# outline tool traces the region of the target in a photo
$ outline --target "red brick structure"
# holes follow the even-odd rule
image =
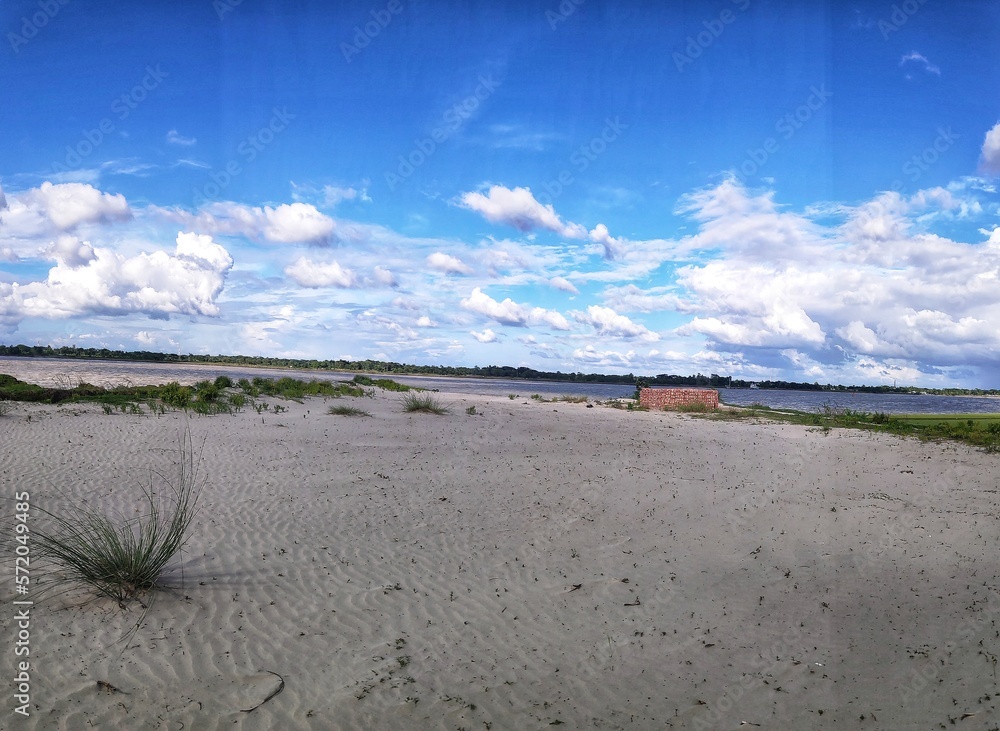
[[[639,396],[639,405],[654,410],[696,407],[701,404],[707,409],[712,410],[717,409],[719,405],[718,391],[713,389],[679,388],[641,388]]]

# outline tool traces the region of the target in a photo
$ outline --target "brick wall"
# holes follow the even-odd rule
[[[716,409],[719,405],[718,391],[711,389],[679,388],[644,388],[640,390],[639,399],[640,405],[653,410],[667,409],[702,404],[709,409]]]

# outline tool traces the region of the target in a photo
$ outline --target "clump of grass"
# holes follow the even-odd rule
[[[81,502],[72,503],[65,509],[38,508],[42,515],[33,533],[35,556],[54,567],[54,586],[77,584],[117,602],[121,608],[144,593],[157,588],[168,564],[187,542],[191,524],[196,514],[199,492],[190,435],[185,433],[181,443],[177,477],[173,481],[153,470],[147,483],[142,486],[142,512],[137,516],[109,515],[97,508]]]
[[[364,410],[351,406],[337,405],[329,408],[327,413],[331,415],[348,416],[354,416],[371,417],[370,413]]]
[[[694,402],[696,403],[679,404],[669,409],[664,409],[683,413],[706,413],[710,410],[706,404]]]
[[[430,395],[425,395],[410,393],[403,398],[402,404],[404,412],[418,412],[442,415],[448,413],[448,409],[441,404],[437,399]]]
[[[477,406],[473,405],[466,408],[465,413],[469,415],[476,415],[477,413],[476,407]]]
[[[554,398],[553,401],[572,403],[585,403],[589,400],[588,396],[582,395],[562,395]]]

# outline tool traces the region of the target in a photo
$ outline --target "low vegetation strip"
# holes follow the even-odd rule
[[[786,409],[778,410],[759,404],[753,404],[747,407],[730,407],[705,417],[724,420],[735,420],[760,418],[820,428],[826,430],[833,428],[855,428],[929,440],[950,440],[962,442],[992,453],[1000,453],[1000,414],[891,414],[880,412],[867,412],[826,406],[817,412],[805,412]]]
[[[73,387],[46,387],[21,381],[7,374],[0,374],[0,403],[13,401],[46,403],[93,402],[104,404],[108,413],[118,410],[131,413],[140,412],[139,404],[144,402],[153,413],[162,413],[164,408],[187,409],[206,414],[239,412],[245,406],[258,408],[257,398],[270,397],[297,400],[313,396],[329,398],[374,396],[376,387],[386,391],[403,392],[417,390],[389,379],[374,379],[359,375],[351,381],[313,380],[308,381],[286,377],[275,379],[256,377],[252,379],[242,378],[235,382],[227,376],[220,376],[213,380],[204,380],[191,385],[182,385],[175,381],[164,384],[137,386],[127,384],[105,387],[81,382]]]

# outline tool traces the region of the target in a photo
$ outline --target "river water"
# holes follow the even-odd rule
[[[175,381],[186,385],[225,374],[233,379],[258,377],[273,378],[288,376],[301,379],[346,380],[353,378],[354,373],[310,370],[254,368],[217,364],[177,364],[65,359],[0,357],[0,371],[24,381],[46,386],[71,387],[82,381],[100,386],[160,384]],[[720,400],[730,405],[749,405],[757,403],[774,408],[787,408],[804,411],[817,411],[827,406],[870,412],[899,413],[1000,413],[1000,397],[963,397],[754,389],[720,389]],[[627,385],[525,380],[411,376],[391,376],[395,381],[438,391],[498,396],[516,395],[525,399],[536,393],[549,398],[561,395],[577,395],[603,399],[631,396],[635,389]]]

